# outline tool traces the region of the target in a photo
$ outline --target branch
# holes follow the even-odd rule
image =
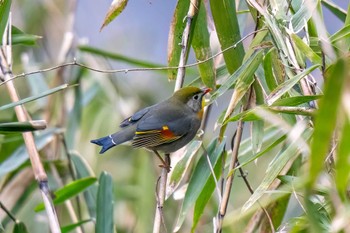
[[[244,37],[236,43],[219,52],[208,58],[204,60],[189,64],[181,66],[175,66],[171,67],[167,66],[163,67],[143,68],[118,69],[105,70],[92,67],[79,62],[74,58],[74,60],[70,62],[65,63],[51,67],[39,70],[13,75],[8,80],[4,80],[0,85],[1,86],[12,80],[19,78],[36,74],[41,73],[48,72],[68,66],[78,66],[82,68],[88,69],[88,70],[100,73],[123,73],[143,71],[157,71],[164,70],[179,69],[193,67],[211,60],[231,49],[235,49],[240,42],[241,44],[244,40],[258,32],[267,30],[266,28],[262,29],[251,32]]]
[[[31,163],[35,178],[38,182],[47,213],[49,219],[49,223],[52,233],[61,233],[60,229],[57,216],[51,199],[50,192],[48,185],[47,176],[42,164],[40,160],[38,151],[36,147],[33,135],[30,131],[22,133],[27,150]],[[17,92],[13,82],[7,80],[12,80],[12,61],[11,32],[11,16],[10,14],[8,23],[3,36],[3,45],[0,51],[0,75],[6,84],[12,102],[18,102],[20,99]],[[25,108],[21,105],[17,105],[14,109],[19,122],[23,122],[28,121]]]

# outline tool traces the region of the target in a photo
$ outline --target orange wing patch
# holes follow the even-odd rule
[[[168,128],[169,127],[165,125],[165,126],[162,127],[161,134],[164,138],[169,139],[173,139],[174,137],[178,137]]]
[[[138,131],[136,132],[132,143],[133,147],[139,148],[140,147],[153,147],[172,142],[182,137],[182,135],[180,136],[176,135],[170,130],[168,126],[164,125],[161,130]]]

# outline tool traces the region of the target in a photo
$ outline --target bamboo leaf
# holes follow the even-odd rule
[[[302,39],[295,34],[291,34],[291,37],[293,41],[299,50],[314,64],[322,65],[322,61],[321,57],[318,56],[308,45],[304,43]]]
[[[193,220],[191,231],[192,233],[194,232],[199,221],[205,209],[205,208],[209,201],[215,189],[216,185],[216,184],[212,175],[213,174],[211,174],[204,187],[202,191],[197,199],[195,203],[194,209]],[[221,170],[222,168],[222,161],[223,160],[219,159],[214,168],[213,167],[216,179],[217,180],[219,179]]]
[[[182,38],[182,34],[184,30],[185,26],[185,24],[183,20],[186,16],[189,8],[190,2],[189,0],[183,0],[181,1],[177,1],[177,4],[173,16],[170,27],[168,39],[168,49],[167,54],[168,65],[169,67],[173,67],[178,66],[180,59]],[[171,69],[173,70],[168,70],[168,78],[169,80],[173,80],[176,78],[177,74],[177,69]],[[186,59],[187,61],[187,56]]]
[[[106,16],[105,17],[104,21],[100,29],[100,32],[106,26],[120,14],[125,8],[128,2],[128,0],[113,0],[113,2],[111,4]]]
[[[344,124],[342,131],[341,137],[338,148],[336,166],[335,179],[338,192],[343,201],[347,200],[347,190],[350,177],[350,172],[349,174],[350,166],[349,158],[350,156],[350,148],[348,144],[350,140],[350,124],[348,118],[347,119]]]
[[[315,119],[315,130],[313,139],[311,145],[310,168],[309,170],[310,174],[310,186],[317,178],[319,173],[322,169],[324,162],[325,157],[327,156],[329,147],[329,143],[332,137],[334,129],[337,119],[338,108],[341,98],[341,96],[345,81],[348,78],[347,73],[345,61],[343,59],[339,59],[335,64],[331,65],[327,71],[325,79],[324,96],[319,102],[319,111]]]
[[[28,233],[28,231],[24,223],[22,222],[16,222],[13,230],[13,233]]]
[[[14,153],[1,163],[0,164],[0,177],[16,169],[28,160],[28,154],[25,145],[22,145],[15,150]],[[55,135],[61,133],[62,133],[62,129],[56,128],[52,128],[45,131],[44,131],[39,135],[35,136],[35,142],[38,150],[40,150],[46,146],[47,144],[53,140]]]
[[[347,12],[343,9],[332,2],[331,2],[327,0],[322,0],[321,3],[336,16],[342,21],[345,22],[346,16],[347,16]]]
[[[27,103],[44,97],[55,93],[63,90],[70,86],[67,85],[69,84],[65,84],[61,85],[52,89],[46,91],[38,95],[33,95],[35,96],[28,97],[16,102],[4,105],[0,107],[0,111],[10,108]]]
[[[246,211],[254,205],[261,197],[267,190],[268,188],[271,184],[277,177],[283,168],[288,162],[294,158],[300,153],[298,147],[299,140],[295,140],[295,141],[291,143],[270,163],[263,180],[260,184],[258,188],[254,191],[254,193],[244,205],[242,208],[242,211]],[[311,130],[306,130],[304,136],[304,140],[308,140],[311,135]]]
[[[208,30],[207,23],[206,10],[203,1],[200,1],[200,4],[198,14],[196,18],[194,30],[193,34],[192,45],[197,61],[202,61],[207,59],[212,56],[210,44],[210,36]],[[215,89],[216,85],[216,73],[214,67],[214,63],[211,58],[208,62],[202,63],[198,65],[200,75],[203,83],[208,87]]]
[[[304,27],[311,17],[317,6],[318,2],[317,0],[305,0],[303,4],[297,12],[292,16],[291,20],[291,24],[293,28],[293,31],[296,33],[300,32]]]
[[[74,165],[74,167],[77,173],[77,178],[80,179],[86,177],[94,177],[95,175],[93,171],[86,160],[76,152],[72,152],[71,154],[71,158]],[[95,219],[96,217],[96,205],[97,199],[98,185],[95,183],[90,186],[84,191],[84,196],[88,209],[90,217],[91,218]]]
[[[240,29],[237,18],[235,1],[218,0],[216,1],[210,1],[210,5],[213,18],[215,26],[219,41],[221,45],[221,49],[223,50],[233,45],[241,39]],[[240,43],[233,49],[231,49],[223,53],[224,59],[228,70],[231,75],[241,66],[243,60],[244,54],[244,49],[242,43]]]
[[[3,36],[7,23],[9,15],[10,9],[12,2],[11,0],[4,0],[0,1],[0,38],[3,38]]]
[[[281,84],[271,92],[266,101],[267,101],[268,105],[270,105],[274,103],[276,101],[284,94],[287,92],[303,78],[310,73],[315,69],[319,67],[319,65],[314,65],[310,67],[309,68],[298,74],[294,77],[293,78],[288,80]]]
[[[102,56],[108,58],[115,60],[120,61],[139,66],[143,67],[152,68],[158,67],[162,67],[164,65],[153,63],[152,63],[148,61],[141,60],[129,57],[119,54],[104,50],[89,46],[83,45],[82,45],[77,48],[81,51],[94,55]]]
[[[88,187],[95,183],[98,180],[94,177],[88,177],[77,180],[76,180],[68,184],[54,192],[55,197],[53,201],[54,205],[58,205],[71,198],[77,195]],[[40,211],[44,210],[44,203],[41,203],[35,207],[35,211]]]
[[[220,87],[219,89],[215,91],[211,97],[210,103],[211,102],[212,102],[220,96],[222,95],[230,88],[236,83],[235,89],[236,93],[240,95],[244,94],[246,89],[250,86],[254,79],[253,75],[260,64],[262,60],[263,54],[263,50],[259,50],[254,52],[250,58],[242,64],[242,66],[237,69],[235,73],[230,76]]]
[[[114,225],[113,221],[114,217],[113,210],[113,185],[111,176],[106,172],[102,172],[99,179],[99,185],[97,197],[97,208],[96,219],[95,232],[98,233],[113,233],[114,231]]]
[[[186,216],[189,210],[195,203],[198,198],[211,174],[211,172],[205,155],[202,155],[196,166],[192,176],[191,176],[185,196],[184,200],[182,204],[180,212],[174,231],[175,232],[179,231],[180,227],[181,227]],[[221,142],[218,146],[218,140],[216,139],[210,143],[207,150],[212,166],[214,167],[224,151],[225,141]]]
[[[24,132],[40,130],[46,129],[47,126],[46,121],[42,120],[33,120],[35,121],[21,122],[14,122],[4,123],[0,123],[0,131],[7,132]]]
[[[171,177],[170,175],[169,183],[167,186],[166,195],[166,199],[174,192],[181,182],[185,176],[187,170],[194,156],[197,152],[202,144],[202,142],[197,140],[193,140],[187,147],[186,145],[186,151],[185,151],[183,156],[181,159],[175,166],[172,170]]]
[[[85,219],[87,220],[83,220],[76,223],[61,227],[61,232],[63,233],[67,233],[75,229],[76,228],[81,226],[86,223],[93,221],[92,219]]]

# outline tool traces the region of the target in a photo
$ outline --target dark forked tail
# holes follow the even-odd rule
[[[93,140],[89,141],[92,143],[97,144],[97,145],[102,146],[102,147],[99,153],[101,154],[108,150],[109,149],[117,145],[114,141],[112,137],[111,136],[113,135],[108,135],[108,136]]]
[[[132,140],[134,136],[136,128],[136,126],[130,126],[118,132],[101,138],[92,140],[89,142],[96,144],[100,146],[102,146],[101,150],[99,153],[101,154],[113,147],[128,141]]]

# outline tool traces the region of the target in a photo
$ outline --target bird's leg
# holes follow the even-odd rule
[[[153,150],[153,151],[161,161],[163,163],[158,166],[161,167],[166,168],[169,173],[171,169],[170,162],[170,158],[169,154],[164,155],[166,156],[166,160],[164,160],[158,152],[157,150]]]

